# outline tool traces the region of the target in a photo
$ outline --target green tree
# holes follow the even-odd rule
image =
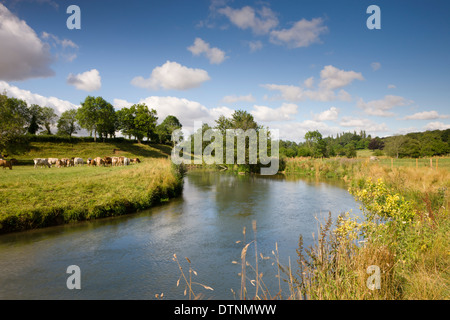
[[[71,109],[62,113],[59,119],[58,118],[57,127],[58,131],[57,134],[62,135],[66,135],[73,136],[71,135],[78,132],[76,131],[80,129],[80,128],[76,121],[77,110],[75,109]]]
[[[0,152],[7,152],[14,149],[14,144],[20,141],[20,140],[26,132],[29,125],[29,111],[25,101],[14,98],[8,98],[5,92],[4,94],[0,94]]]
[[[55,124],[56,123],[57,115],[54,111],[54,109],[50,107],[42,107],[42,123],[46,130],[46,134],[47,134],[51,135],[51,126]]]
[[[39,105],[35,104],[32,104],[29,108],[29,125],[27,131],[28,133],[32,134],[36,134],[43,124],[43,118],[42,109]]]
[[[89,96],[81,103],[81,107],[77,110],[77,114],[76,118],[80,127],[86,129],[91,137],[94,133],[94,141],[96,141],[97,133],[101,137],[113,136],[117,128],[117,120],[116,113],[112,105],[101,97],[95,97]]]
[[[134,117],[135,130],[134,134],[138,140],[139,144],[141,141],[144,137],[147,137],[147,141],[153,140],[156,136],[155,132],[156,128],[157,119],[157,113],[155,109],[150,109],[144,104],[138,104],[134,105],[135,109],[135,119]]]
[[[172,133],[174,130],[181,129],[182,125],[178,118],[172,115],[168,115],[163,121],[163,122],[156,127],[156,132],[158,136],[159,140],[160,143],[165,144],[170,144],[172,140]]]

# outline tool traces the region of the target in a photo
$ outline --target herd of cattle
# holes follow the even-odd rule
[[[71,167],[80,166],[84,164],[84,159],[77,157],[73,157],[71,158],[64,158],[60,159],[56,158],[37,158],[33,159],[34,163],[34,168],[42,167],[46,167],[50,168],[53,166],[60,168],[63,167]],[[94,158],[88,158],[86,162],[87,166],[122,166],[129,165],[133,163],[140,163],[139,158],[135,158],[131,159],[126,157],[98,157]],[[0,167],[12,169],[12,165],[17,163],[16,159],[7,160],[0,157]]]
[[[74,157],[70,158],[64,158],[60,159],[56,158],[34,158],[34,168],[43,167],[50,167],[54,166],[59,168],[64,167],[71,167],[80,166],[84,164],[84,159],[78,157]],[[98,157],[94,158],[88,158],[86,162],[87,166],[120,166],[129,165],[132,163],[140,163],[140,159],[136,158],[131,159],[126,157]]]

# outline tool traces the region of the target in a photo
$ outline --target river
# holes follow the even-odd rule
[[[241,250],[245,244],[255,239],[251,221],[256,221],[256,236],[257,252],[265,257],[273,257],[272,252],[277,244],[281,263],[287,265],[290,259],[294,268],[297,259],[296,252],[299,235],[303,235],[306,246],[313,243],[313,233],[317,236],[317,219],[323,221],[331,211],[333,218],[346,211],[352,210],[353,214],[359,215],[359,206],[341,182],[311,180],[299,178],[278,176],[242,176],[204,171],[190,171],[186,177],[182,196],[162,205],[136,214],[4,235],[0,236],[0,299],[155,299],[155,294],[163,293],[165,299],[188,299],[184,294],[185,284],[182,278],[177,288],[180,271],[172,258],[175,253],[185,272],[189,277],[187,256],[197,274],[192,273],[193,281],[212,287],[213,292],[195,284],[193,288],[195,293],[203,293],[205,299],[230,299],[239,298],[241,265],[231,263],[235,261],[240,262]],[[278,292],[277,270],[273,259],[259,259],[258,266],[272,296]],[[68,290],[66,282],[71,275],[66,272],[69,265],[77,265],[80,269],[81,289]],[[248,261],[255,267],[254,253],[255,249],[253,242],[248,249]],[[248,267],[247,276],[254,280],[254,273]]]

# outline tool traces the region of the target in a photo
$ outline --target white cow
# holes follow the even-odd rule
[[[119,158],[117,157],[113,157],[111,158],[112,160],[112,166],[117,166],[119,163]]]
[[[37,168],[39,166],[46,166],[50,168],[51,167],[50,163],[49,163],[47,158],[35,158],[34,160],[33,158],[34,164],[34,168]]]
[[[74,157],[74,166],[81,165],[83,165],[83,159],[81,158],[76,157],[75,159]]]
[[[47,158],[48,162],[52,167],[52,165],[56,165],[56,163],[58,160],[58,158],[48,158],[48,160]]]
[[[124,157],[124,165],[130,165],[130,159],[126,157]]]

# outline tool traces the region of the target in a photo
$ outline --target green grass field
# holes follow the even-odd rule
[[[129,213],[148,208],[177,195],[181,192],[182,181],[176,173],[168,156],[169,146],[152,146],[127,143],[116,144],[104,143],[84,143],[70,144],[40,143],[31,143],[29,152],[19,155],[8,155],[19,160],[19,165],[9,169],[0,169],[0,232],[16,231],[80,220],[92,219]],[[88,157],[120,155],[131,157],[139,157],[142,162],[128,166],[112,167],[91,167],[87,166],[59,168],[33,168],[32,159],[36,157],[64,157],[81,156],[85,161]]]

